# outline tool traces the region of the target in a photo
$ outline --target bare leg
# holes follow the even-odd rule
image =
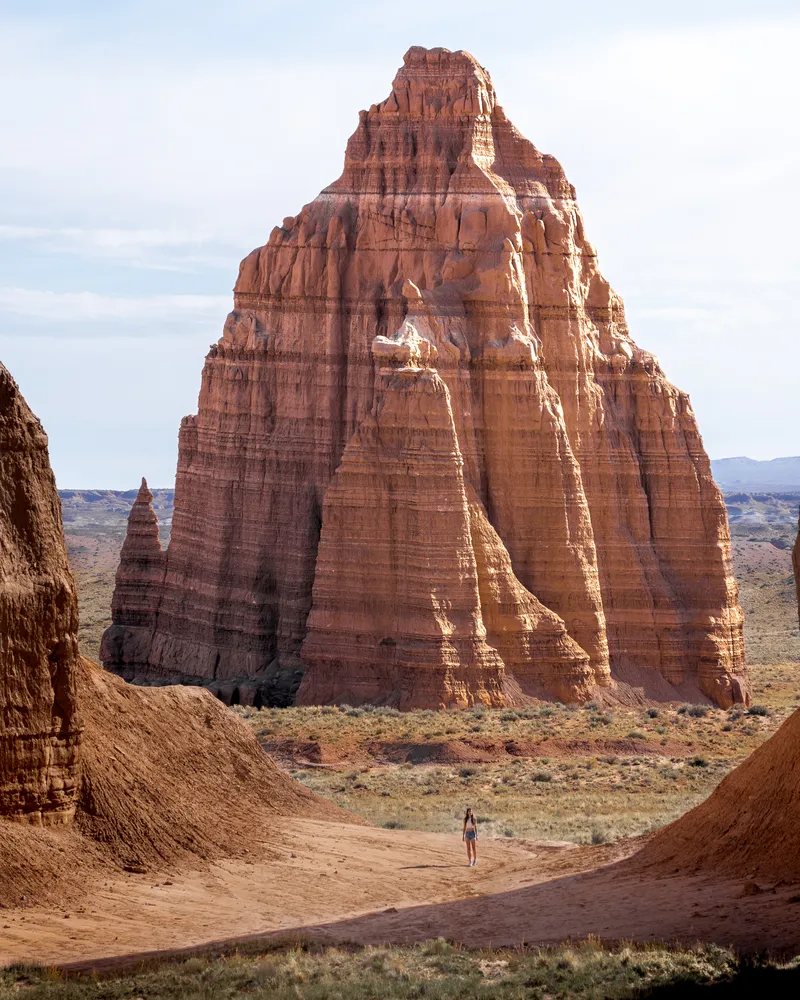
[[[477,838],[471,842],[472,850],[472,854],[473,864],[477,864]]]
[[[471,861],[471,854],[470,841],[465,838],[466,849],[468,864],[469,865]]]

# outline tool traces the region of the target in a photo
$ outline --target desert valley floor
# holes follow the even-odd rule
[[[285,772],[370,825],[278,816],[263,828],[259,846],[200,867],[138,866],[88,882],[84,892],[47,905],[4,909],[0,914],[0,966],[16,962],[51,964],[79,969],[119,967],[155,954],[212,947],[252,947],[263,938],[358,944],[407,943],[442,938],[475,947],[514,947],[596,937],[605,941],[668,941],[688,946],[703,941],[746,951],[763,947],[766,930],[775,955],[794,954],[800,947],[800,904],[796,886],[706,872],[646,875],[628,860],[654,831],[704,799],[727,773],[767,739],[800,703],[788,542],[791,530],[788,512],[776,523],[743,522],[731,511],[752,662],[754,706],[749,710],[678,704],[639,708],[573,707],[547,703],[515,711],[418,712],[342,707],[271,709],[233,708]],[[75,495],[63,498],[68,546],[79,583],[85,653],[96,656],[95,638],[106,622],[96,610],[108,597],[128,503]],[[482,830],[478,868],[465,868],[459,821],[466,803],[475,807]],[[55,852],[67,833],[49,832]],[[738,500],[745,514],[764,502]],[[789,652],[782,660],[769,654],[778,647]],[[169,524],[169,495],[161,519]]]

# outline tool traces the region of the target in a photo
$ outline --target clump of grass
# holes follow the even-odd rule
[[[766,717],[770,715],[770,710],[765,706],[760,704],[756,704],[747,709],[747,715],[752,716]]]
[[[530,780],[534,782],[550,782],[554,779],[550,772],[542,770],[538,770],[533,772],[530,776]]]
[[[677,710],[679,715],[686,715],[692,718],[703,718],[707,716],[710,710],[705,706],[701,705],[682,705]]]
[[[700,768],[706,768],[710,765],[708,759],[703,756],[698,755],[693,758],[689,761],[689,765],[693,767]]]
[[[660,713],[658,709],[652,707],[647,709],[646,714],[650,719],[654,719],[659,717]]]

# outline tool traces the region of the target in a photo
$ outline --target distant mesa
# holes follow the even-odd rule
[[[488,73],[465,51],[410,48],[386,99],[363,113],[347,147],[343,174],[242,262],[223,336],[206,357],[197,415],[182,420],[170,547],[161,553],[151,513],[136,501],[101,656],[106,667],[141,684],[175,681],[208,686],[224,700],[263,703],[375,703],[405,708],[519,704],[534,697],[710,700],[723,706],[750,700],[727,520],[688,397],[668,383],[656,359],[631,341],[621,300],[603,279],[571,187],[559,163],[522,138],[498,103]]]
[[[720,488],[724,491],[779,493],[800,491],[800,456],[793,456],[761,461],[743,457],[737,457],[712,460],[711,465],[713,475]]]

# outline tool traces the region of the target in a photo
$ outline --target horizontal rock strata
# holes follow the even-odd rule
[[[26,403],[9,372],[0,363],[0,817],[41,825],[52,825],[71,821],[77,804],[78,748],[82,727],[77,706],[75,673],[78,663],[78,607],[62,534],[60,503],[49,461],[46,434]]]
[[[243,261],[222,338],[206,356],[197,414],[182,421],[173,526],[161,584],[132,595],[126,558],[103,656],[107,667],[145,683],[174,679],[210,684],[224,697],[289,702],[301,681],[302,700],[365,700],[406,705],[499,704],[537,692],[570,700],[586,698],[594,688],[627,697],[704,699],[726,706],[750,698],[727,521],[688,398],[667,381],[655,358],[630,340],[621,301],[601,275],[570,185],[559,163],[524,139],[504,115],[487,74],[468,53],[412,48],[386,100],[364,112],[348,144],[343,175]],[[129,614],[144,604],[152,617],[137,625]]]

